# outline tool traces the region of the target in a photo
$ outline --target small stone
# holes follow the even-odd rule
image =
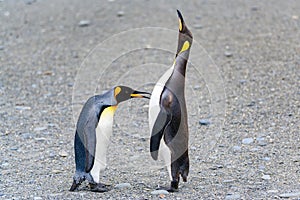
[[[266,161],[270,161],[272,159],[269,157],[264,157],[263,160]]]
[[[244,84],[248,81],[243,79],[241,80],[239,80],[240,85],[241,84]]]
[[[34,134],[30,133],[22,133],[21,136],[23,139],[28,139],[33,138]]]
[[[247,104],[248,107],[252,107],[255,106],[256,102],[255,101],[251,101],[249,104]]]
[[[53,72],[51,71],[46,71],[42,74],[48,76],[52,76],[53,74]]]
[[[232,149],[234,152],[240,152],[242,148],[239,146],[233,146]]]
[[[68,153],[67,152],[62,150],[62,151],[59,152],[59,156],[63,157],[67,157],[68,155]]]
[[[223,180],[223,183],[231,183],[235,181],[234,179],[231,179],[227,180]]]
[[[60,170],[52,170],[53,173],[58,174],[63,172]]]
[[[270,175],[263,175],[261,178],[264,180],[270,180],[271,179]]]
[[[4,46],[0,45],[0,50],[4,50]]]
[[[201,85],[195,85],[193,89],[196,90],[198,90],[202,88]]]
[[[251,11],[257,11],[258,9],[258,7],[254,6],[251,8]]]
[[[233,53],[229,51],[225,51],[224,54],[226,57],[232,57],[233,55]]]
[[[162,194],[165,195],[170,193],[166,190],[155,190],[150,193],[153,195],[160,195]]]
[[[299,19],[299,16],[295,15],[294,16],[293,14],[292,19],[297,20]]]
[[[120,17],[124,16],[125,12],[124,14],[124,11],[118,11],[117,16]]]
[[[279,197],[284,198],[285,198],[300,197],[300,192],[294,192],[290,193],[287,193],[279,194]]]
[[[42,137],[40,138],[33,138],[37,141],[45,141],[47,139]]]
[[[253,143],[254,139],[252,138],[245,138],[242,140],[242,144],[246,144],[247,145]]]
[[[199,119],[199,124],[202,125],[210,125],[210,121],[207,119],[201,119],[200,121]]]
[[[31,107],[27,106],[16,106],[15,109],[18,110],[22,110],[20,111],[27,110],[31,110]]]
[[[10,164],[6,162],[7,163],[2,163],[2,167],[6,167],[10,165]]]
[[[221,165],[215,165],[211,167],[208,169],[215,170],[220,169],[224,167]]]
[[[37,127],[33,130],[36,131],[43,131],[47,129],[47,127]]]
[[[279,191],[277,190],[268,190],[267,193],[277,193]]]
[[[227,194],[225,198],[225,200],[232,200],[241,199],[241,198],[240,194],[236,193],[237,194]]]
[[[34,197],[34,200],[42,200],[42,197]]]
[[[79,27],[86,27],[90,25],[90,21],[88,20],[81,20],[78,24]]]
[[[120,189],[127,188],[131,187],[131,184],[129,183],[120,183],[116,185],[115,188]]]

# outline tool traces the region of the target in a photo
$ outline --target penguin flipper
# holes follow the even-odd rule
[[[85,132],[84,136],[85,144],[86,155],[85,162],[85,172],[90,172],[94,164],[95,155],[96,143],[96,132],[95,128],[87,126],[84,130]]]
[[[164,133],[164,131],[167,125],[170,123],[171,119],[171,115],[170,115],[165,111],[162,109],[161,109],[155,121],[152,131],[150,141],[150,149],[151,157],[155,160],[157,160],[158,156],[158,152],[160,144],[160,142]]]

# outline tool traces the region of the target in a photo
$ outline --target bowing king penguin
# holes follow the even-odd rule
[[[160,157],[164,160],[167,166],[171,182],[171,186],[163,189],[166,189],[170,192],[174,192],[178,191],[179,179],[180,181],[180,175],[185,183],[186,182],[189,171],[188,141],[189,137],[187,113],[184,90],[185,90],[185,81],[186,67],[193,39],[192,34],[187,27],[180,12],[177,10],[179,21],[179,28],[178,45],[174,63],[170,69],[159,79],[154,88],[150,99],[149,112],[150,142],[150,150],[152,158],[156,160]]]
[[[94,96],[88,99],[81,111],[77,124],[74,143],[75,157],[76,171],[73,179],[73,183],[69,191],[75,191],[81,183],[86,180],[88,181],[91,191],[96,192],[104,192],[108,191],[107,185],[100,183],[100,173],[106,168],[106,155],[109,139],[112,133],[113,117],[119,103],[130,99],[131,98],[150,98],[144,95],[150,93],[137,91],[125,86],[117,86],[103,94]]]

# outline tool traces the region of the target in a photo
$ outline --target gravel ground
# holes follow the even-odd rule
[[[300,2],[295,0],[281,1],[175,1],[129,1],[31,0],[1,0],[0,5],[0,138],[0,170],[0,199],[180,199],[255,199],[300,198],[300,122],[300,56]],[[191,139],[190,146],[191,169],[188,182],[180,185],[179,193],[160,195],[151,193],[158,185],[168,184],[167,174],[161,163],[152,161],[149,154],[149,137],[147,100],[131,100],[120,105],[116,114],[112,144],[109,148],[108,165],[102,181],[118,187],[106,193],[99,194],[86,191],[84,187],[78,192],[68,192],[74,171],[73,139],[77,117],[83,103],[90,96],[120,83],[151,92],[153,84],[172,62],[177,43],[177,22],[176,9],[181,10],[188,25],[193,33],[195,41],[192,48],[187,80],[187,98]],[[159,27],[146,29],[134,29],[144,27]]]

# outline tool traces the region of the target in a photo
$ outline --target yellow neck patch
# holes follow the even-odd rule
[[[180,19],[179,20],[179,31],[182,31],[182,23]]]
[[[182,47],[182,48],[179,53],[181,53],[189,49],[190,45],[191,44],[187,41],[185,41]]]
[[[114,95],[115,97],[121,92],[121,88],[120,87],[116,87],[114,91]]]

